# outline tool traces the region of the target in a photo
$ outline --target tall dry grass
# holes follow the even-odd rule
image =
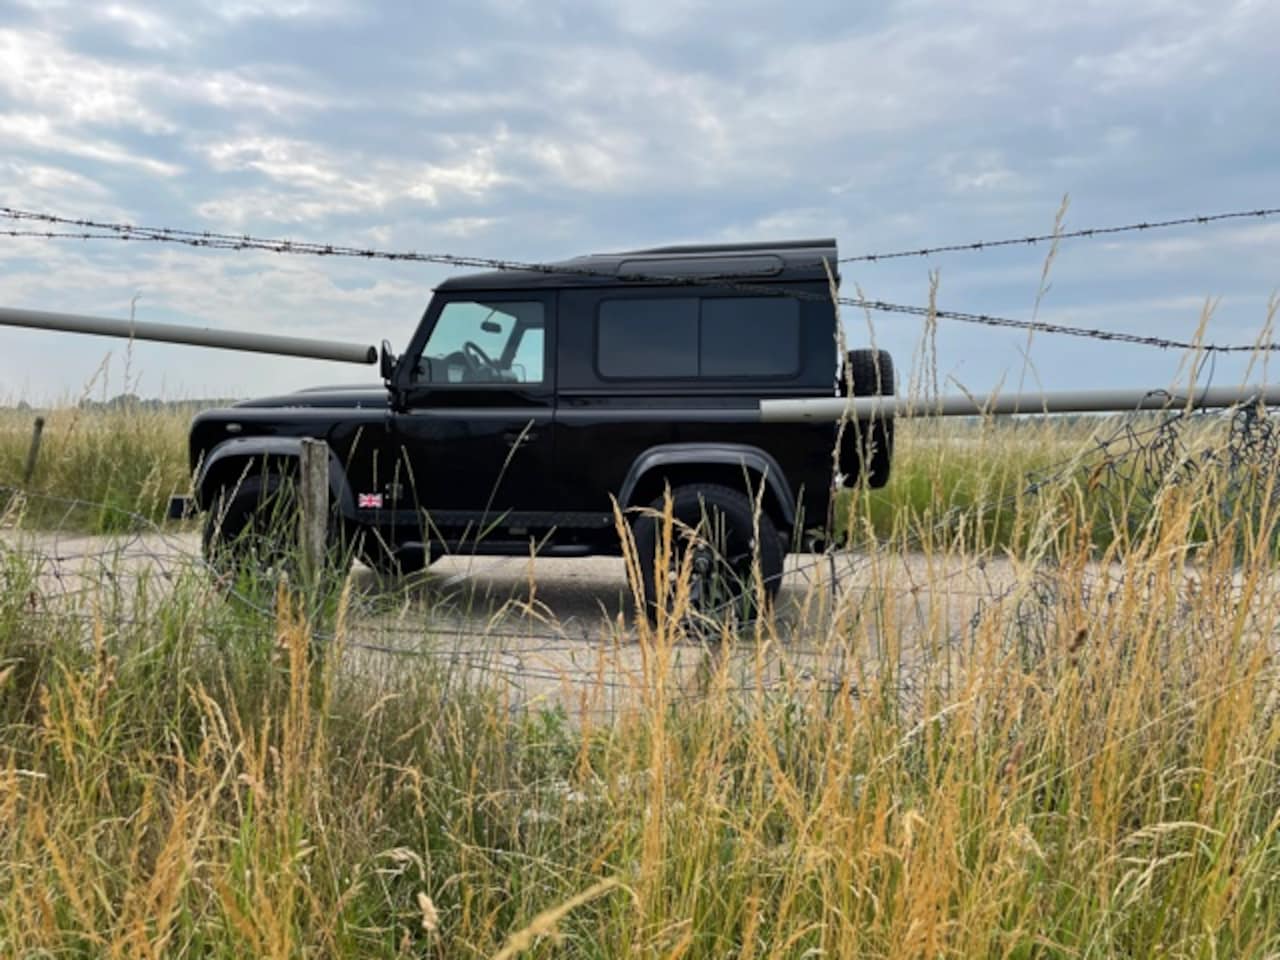
[[[65,405],[39,411],[0,409],[0,487],[22,487],[34,496],[28,501],[35,512],[27,518],[34,525],[99,533],[118,531],[137,525],[139,517],[154,523],[164,518],[169,496],[189,489],[186,436],[194,409],[186,406],[151,408],[138,405],[102,409]],[[38,456],[29,484],[24,482],[36,417],[44,419]]]
[[[516,708],[497,689],[429,654],[441,641],[424,628],[421,648],[380,671],[343,645],[360,631],[349,594],[338,593],[321,642],[285,590],[266,614],[212,590],[195,574],[164,590],[107,591],[67,602],[30,551],[6,541],[0,612],[0,954],[24,956],[846,956],[1274,956],[1280,949],[1280,718],[1277,711],[1274,475],[1256,466],[1243,501],[1238,476],[1208,468],[1192,483],[1165,481],[1143,495],[1144,515],[1101,548],[1093,542],[1092,471],[1068,471],[1013,505],[1011,583],[957,617],[946,571],[999,558],[995,542],[905,520],[862,550],[869,575],[862,589],[805,599],[801,623],[767,618],[700,648],[686,632],[687,579],[674,584],[677,615],[633,628],[642,668],[613,678],[631,693],[608,719],[565,706]],[[690,680],[676,660],[702,648],[702,669]],[[850,525],[867,528],[866,500],[852,499]],[[924,572],[924,592],[901,577],[905,568]]]

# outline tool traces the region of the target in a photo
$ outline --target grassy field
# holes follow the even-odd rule
[[[937,538],[943,530],[979,546],[1008,546],[1025,533],[1016,522],[1029,491],[1045,478],[1057,480],[1062,472],[1083,476],[1104,460],[1097,441],[1116,435],[1118,420],[1073,421],[916,421],[899,425],[891,482],[883,489],[842,494],[838,511],[839,529],[852,532],[855,540],[884,539],[907,530]],[[113,532],[136,525],[138,516],[156,524],[163,520],[169,497],[190,487],[185,441],[193,409],[185,407],[111,410],[64,407],[38,413],[46,420],[39,459],[30,485],[28,525],[95,533]],[[0,486],[21,487],[36,412],[0,411]],[[1094,489],[1094,539],[1102,547],[1116,537],[1115,520],[1127,517],[1136,485],[1131,477],[1119,475],[1102,496]],[[1135,430],[1149,429],[1153,420],[1135,421]]]
[[[128,527],[136,513],[154,522],[163,519],[170,494],[185,492],[189,486],[186,437],[193,410],[183,406],[154,409],[85,409],[69,406],[35,412],[10,410],[0,411],[0,486],[22,487],[36,416],[45,420],[39,454],[28,490],[35,496],[29,501],[31,525],[92,532],[110,532]]]
[[[1107,467],[1088,426],[1019,428],[963,436],[905,432],[894,484],[850,499],[847,522],[869,559],[1012,556],[1023,571],[1013,592],[990,597],[965,630],[907,628],[889,598],[903,589],[887,572],[812,623],[783,629],[769,619],[708,649],[696,690],[675,682],[673,652],[690,644],[678,619],[635,628],[645,667],[623,679],[634,695],[612,718],[512,703],[497,689],[430,656],[403,657],[376,671],[345,652],[351,596],[337,583],[309,619],[283,588],[261,610],[226,596],[195,571],[161,591],[102,589],[68,599],[43,572],[38,552],[12,544],[0,553],[0,956],[162,957],[870,957],[1276,956],[1280,946],[1280,690],[1273,661],[1276,629],[1274,471],[1266,460],[1227,466],[1198,456],[1221,447],[1218,423],[1182,435],[1179,461],[1204,467],[1160,473],[1147,446]],[[64,414],[53,419],[40,482],[49,493],[152,507],[183,482],[182,416],[115,424]],[[726,649],[785,651],[800,642],[879,665],[824,685],[798,669],[774,684],[744,682],[729,671]],[[0,464],[20,463],[24,430],[6,426]],[[1133,514],[1099,538],[1099,519],[1122,507]],[[424,631],[422,654],[445,641]]]
[[[1064,493],[1075,498],[1074,515],[1096,551],[1127,543],[1161,515],[1166,486],[1200,482],[1218,466],[1229,466],[1227,499],[1255,494],[1277,438],[1273,425],[1265,418],[1208,414],[1172,418],[1168,415],[1003,419],[989,421],[919,420],[899,424],[893,471],[883,489],[846,491],[839,503],[837,527],[860,545],[904,537],[915,542],[978,551],[1011,549],[1025,553],[1043,533],[1042,507]],[[1197,511],[1191,522],[1194,543],[1202,542],[1210,518]]]

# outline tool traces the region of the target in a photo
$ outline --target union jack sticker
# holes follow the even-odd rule
[[[360,493],[358,496],[357,508],[362,509],[381,509],[383,506],[383,495],[380,493]]]

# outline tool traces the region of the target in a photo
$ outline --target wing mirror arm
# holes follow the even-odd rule
[[[399,410],[404,409],[404,402],[403,389],[398,385],[397,375],[401,357],[397,358],[392,351],[390,341],[382,340],[379,360],[381,376],[388,391],[392,409]]]

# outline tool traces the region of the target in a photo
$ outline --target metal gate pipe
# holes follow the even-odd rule
[[[378,358],[378,351],[374,346],[306,338],[221,330],[174,324],[112,319],[92,316],[0,307],[0,325],[160,342],[362,364],[374,364]]]
[[[1280,385],[1260,384],[1229,387],[1209,387],[1188,391],[1173,389],[1113,389],[1061,391],[1040,393],[1007,394],[988,397],[953,394],[932,399],[914,398],[876,397],[761,400],[759,404],[761,422],[835,421],[845,417],[857,420],[871,419],[878,415],[905,417],[964,416],[1126,412],[1130,411],[1223,408],[1246,404],[1261,403],[1268,406],[1280,406]]]

